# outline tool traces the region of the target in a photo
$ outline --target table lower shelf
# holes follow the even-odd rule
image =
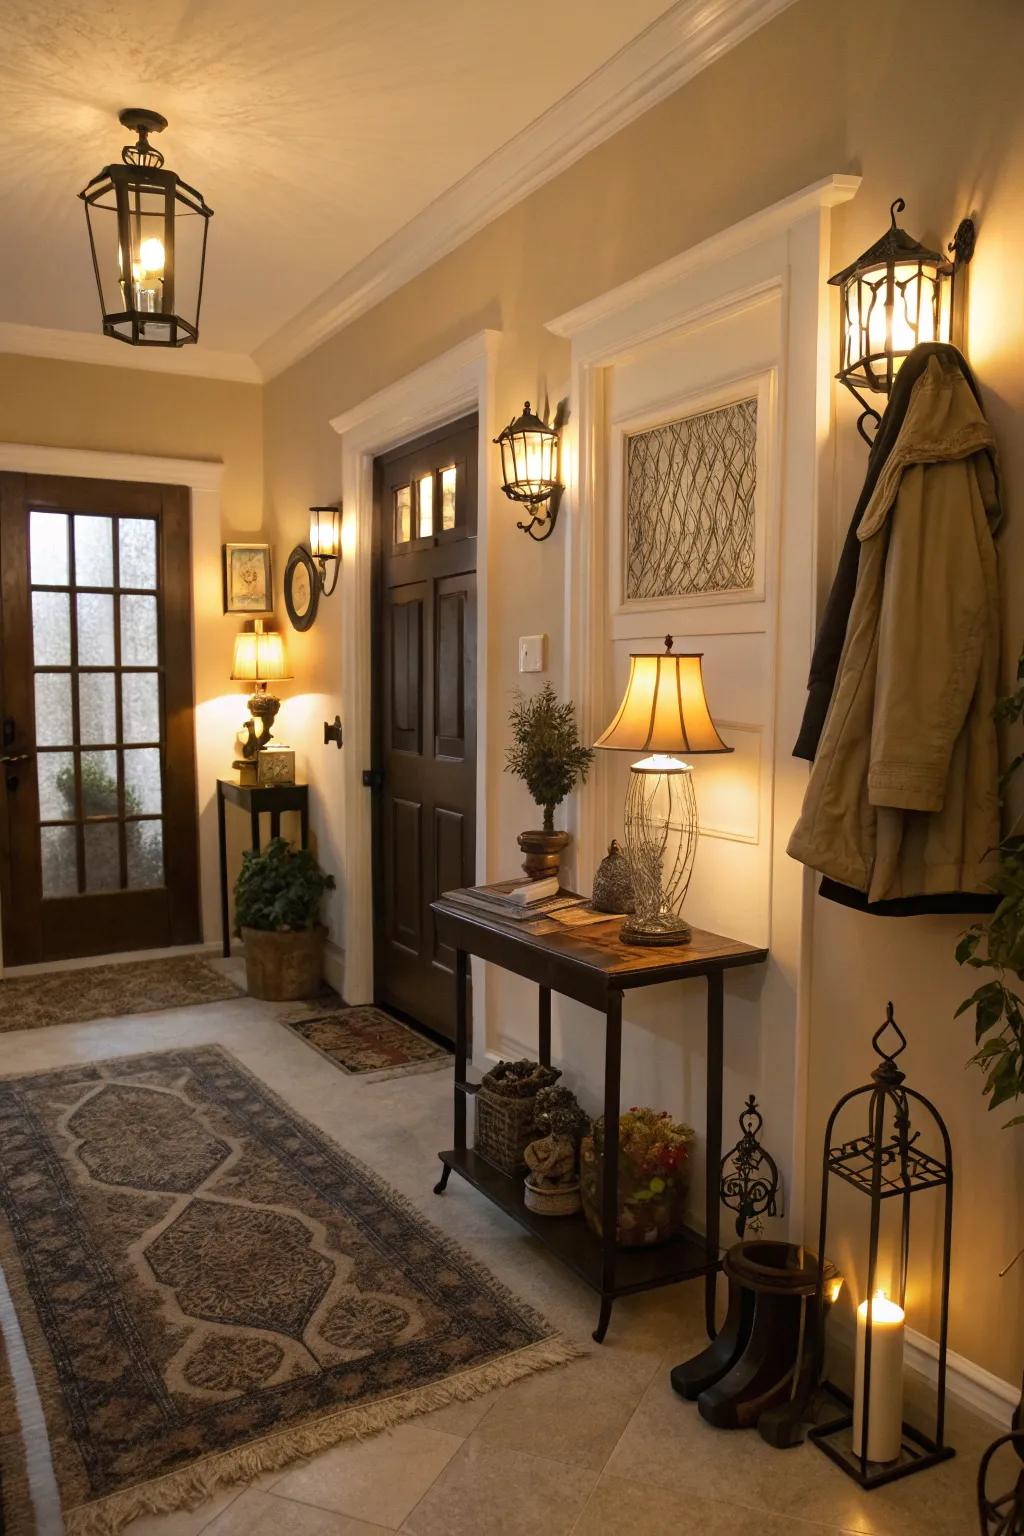
[[[602,1274],[603,1258],[601,1242],[589,1228],[582,1213],[566,1217],[541,1216],[525,1207],[523,1179],[507,1176],[472,1149],[443,1151],[438,1155],[445,1166],[460,1175],[545,1245],[559,1260],[599,1293],[616,1297],[705,1276],[720,1268],[720,1260],[708,1258],[703,1237],[691,1231],[668,1243],[650,1248],[616,1247],[614,1283],[605,1291]]]

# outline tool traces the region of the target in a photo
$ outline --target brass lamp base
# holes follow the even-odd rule
[[[623,925],[620,931],[621,941],[631,944],[642,946],[677,945],[689,943],[692,936],[690,925],[678,915],[668,911],[650,918],[631,917]]]

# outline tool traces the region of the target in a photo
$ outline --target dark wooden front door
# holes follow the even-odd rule
[[[442,891],[474,883],[475,862],[477,421],[474,416],[380,458],[375,467],[378,540],[375,631],[374,697],[377,785],[375,797],[375,989],[377,999],[441,1034],[453,1038],[453,950],[439,940],[429,904]]]
[[[5,473],[0,476],[0,634],[0,888],[4,962],[8,965],[198,941],[200,937],[191,639],[189,494],[185,488]]]

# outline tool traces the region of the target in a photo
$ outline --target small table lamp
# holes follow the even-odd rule
[[[635,910],[621,930],[623,940],[644,945],[687,943],[692,932],[680,912],[688,887],[696,849],[698,822],[691,766],[673,754],[723,753],[734,750],[723,743],[710,715],[703,684],[701,654],[672,654],[673,636],[668,635],[664,653],[633,653],[626,692],[612,722],[595,743],[595,747],[651,753],[631,766],[625,806],[625,851],[634,888]]]
[[[231,679],[253,684],[255,688],[248,700],[250,717],[244,724],[246,739],[242,746],[242,759],[234,764],[241,771],[251,768],[259,751],[269,742],[272,733],[271,728],[280,706],[280,700],[266,691],[268,682],[287,680],[290,676],[286,669],[285,655],[282,634],[263,630],[262,620],[255,619],[253,630],[240,633],[235,638]]]

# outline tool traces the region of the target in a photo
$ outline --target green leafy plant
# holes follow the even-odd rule
[[[1024,1098],[1024,999],[1011,983],[1024,981],[1024,835],[1015,829],[1020,823],[1020,817],[998,847],[998,867],[990,883],[1001,899],[988,924],[975,923],[962,935],[955,953],[959,964],[994,971],[994,978],[982,984],[957,1008],[957,1016],[974,1009],[976,1053],[969,1060],[986,1074],[983,1092],[989,1099],[989,1110]],[[1024,722],[1024,650],[1018,661],[1015,691],[998,702],[995,718],[1013,727]],[[1000,779],[1001,796],[1004,801],[1009,786],[1024,764],[1024,750],[1014,755]],[[1007,1123],[1007,1127],[1024,1124],[1024,1114],[1017,1114]]]
[[[323,893],[335,888],[335,878],[323,871],[312,853],[307,850],[293,850],[284,838],[274,838],[262,852],[244,851],[241,871],[235,885],[235,934],[245,927],[265,931],[303,931],[314,927],[318,920]]]
[[[543,831],[554,832],[553,811],[579,783],[585,783],[593,757],[593,751],[581,743],[573,703],[560,704],[551,683],[546,683],[538,694],[528,698],[517,692],[509,718],[513,733],[513,743],[507,748],[505,769],[524,780],[534,801],[544,810]]]

